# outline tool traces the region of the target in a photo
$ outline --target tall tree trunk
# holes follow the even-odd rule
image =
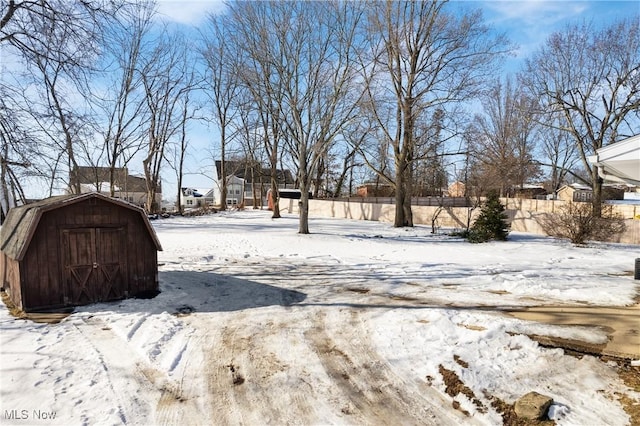
[[[221,130],[221,151],[220,170],[220,174],[219,178],[221,183],[220,194],[220,210],[226,210],[228,185],[226,173],[226,158],[225,160],[226,153],[225,144],[226,146],[225,133],[225,127],[223,126]]]
[[[273,200],[273,209],[272,218],[281,218],[280,212],[279,201],[278,181],[277,166],[277,151],[274,147],[270,160],[271,166],[271,196]]]
[[[602,204],[603,198],[602,193],[603,179],[599,175],[597,166],[592,166],[592,171],[591,169],[593,183],[592,188],[593,192],[592,194],[593,216],[599,218],[602,216]]]
[[[406,226],[404,214],[405,214],[404,208],[404,204],[405,194],[404,195],[405,188],[403,180],[404,176],[402,172],[397,172],[395,178],[395,210],[394,227],[402,227]]]
[[[309,191],[308,184],[310,180],[310,176],[308,170],[306,144],[300,144],[299,151],[299,169],[298,176],[301,195],[299,202],[299,234],[310,234],[308,221],[309,215]]]

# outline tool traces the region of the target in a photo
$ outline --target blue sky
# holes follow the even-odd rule
[[[527,1],[503,1],[463,2],[472,4],[482,9],[487,22],[499,31],[504,31],[512,41],[519,46],[515,57],[506,64],[509,71],[517,71],[521,64],[523,59],[538,49],[553,32],[561,30],[569,23],[583,22],[590,22],[596,26],[608,24],[618,19],[640,14],[640,1],[635,0],[621,1],[542,1],[531,0]]]
[[[478,1],[459,0],[451,2],[450,7],[482,9],[486,22],[498,32],[504,32],[518,47],[514,56],[505,62],[505,73],[517,72],[521,66],[524,59],[541,46],[552,33],[562,29],[569,23],[589,22],[596,26],[605,25],[617,19],[640,15],[640,0],[610,1],[584,1],[562,0],[553,1],[537,0],[524,0],[520,1],[506,0]],[[204,21],[208,12],[221,13],[224,9],[224,2],[217,0],[158,0],[159,11],[167,20],[187,26],[200,26]],[[197,173],[210,171],[212,161],[210,153],[212,141],[215,137],[215,129],[199,130],[194,129],[191,145],[198,150],[192,155],[187,174],[184,179],[184,185],[204,190],[212,186],[212,180]],[[164,192],[170,199],[175,192],[169,170],[166,171]]]
[[[640,0],[607,1],[541,0],[491,0],[487,1],[465,0],[451,0],[450,7],[482,9],[486,22],[497,30],[505,32],[519,47],[517,55],[511,66],[538,48],[550,34],[573,22],[592,22],[596,25],[609,23],[617,19],[640,14]],[[225,7],[221,0],[158,0],[160,13],[172,21],[187,25],[197,26],[203,23],[208,12],[221,13]]]

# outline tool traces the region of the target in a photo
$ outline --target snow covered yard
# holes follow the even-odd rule
[[[554,398],[551,412],[558,424],[595,424],[624,425],[630,422],[619,401],[621,394],[640,402],[640,394],[629,389],[618,377],[614,366],[587,355],[578,359],[560,349],[544,349],[525,335],[535,333],[598,343],[606,341],[606,331],[589,327],[561,327],[521,321],[498,312],[509,307],[565,304],[632,305],[639,286],[628,273],[639,250],[634,246],[600,244],[577,249],[568,243],[526,234],[512,234],[509,242],[473,245],[452,237],[430,234],[430,228],[396,229],[385,223],[322,219],[310,219],[311,235],[297,235],[297,216],[273,220],[267,211],[244,211],[193,218],[175,218],[153,222],[165,251],[159,253],[161,294],[155,298],[81,307],[59,324],[48,325],[13,319],[5,309],[0,310],[0,424],[181,424],[502,424],[502,415],[496,408],[498,399],[508,403],[533,390]],[[459,379],[456,391],[450,378]]]

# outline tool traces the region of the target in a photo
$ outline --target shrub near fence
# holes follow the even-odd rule
[[[391,198],[353,198],[338,200],[325,200],[317,199],[309,200],[309,211],[310,217],[329,217],[388,222],[393,222],[395,215],[395,206]],[[540,215],[553,214],[566,201],[558,200],[545,200],[501,198],[501,202],[505,205],[510,222],[512,231],[525,232],[546,235],[542,228]],[[414,205],[412,208],[414,224],[422,224],[431,226],[433,218],[437,215],[436,223],[438,227],[465,229],[469,220],[471,223],[481,208],[463,207],[457,206],[453,203],[443,205]],[[640,245],[640,205],[622,204],[614,204],[614,211],[619,212],[625,219],[627,229],[615,242]],[[290,213],[298,213],[297,200],[281,203],[282,208]],[[372,200],[389,201],[384,203],[373,203]],[[440,200],[438,197],[423,197]]]

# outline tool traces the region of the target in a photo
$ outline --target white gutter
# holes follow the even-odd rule
[[[597,167],[599,176],[606,181],[640,186],[640,135],[638,135],[597,150],[595,154],[587,158],[589,162]]]

